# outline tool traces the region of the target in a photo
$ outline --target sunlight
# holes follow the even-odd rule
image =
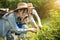
[[[60,0],[57,0],[56,2],[59,7],[60,5]]]

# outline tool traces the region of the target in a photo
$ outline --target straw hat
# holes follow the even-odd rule
[[[31,3],[27,3],[27,4],[29,8],[36,8],[32,6],[34,5]]]
[[[28,7],[28,13],[31,13],[33,8],[36,8],[32,6],[34,5],[31,3],[27,3]]]
[[[23,2],[24,3],[18,3],[17,5],[17,9],[16,7],[15,11],[22,8],[28,8],[27,4]]]

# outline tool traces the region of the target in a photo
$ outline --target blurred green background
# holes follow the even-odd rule
[[[33,33],[29,33],[30,37],[25,39],[28,40],[60,40],[60,0],[0,0],[0,8],[6,8],[15,9],[17,5],[18,2],[25,2],[29,3],[29,2],[33,3],[33,4],[39,15],[41,19],[43,27],[42,30],[39,30],[38,28],[38,33],[37,34]],[[37,21],[36,20],[36,22],[37,22]],[[30,27],[31,27],[31,26],[30,25]]]

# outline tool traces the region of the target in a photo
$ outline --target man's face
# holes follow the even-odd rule
[[[29,7],[28,9],[28,13],[32,13],[32,8]]]
[[[18,14],[21,16],[22,16],[23,10],[18,10]]]
[[[28,13],[28,9],[26,8],[21,8],[23,9],[19,9],[18,12],[20,16],[21,14],[24,15],[24,13]]]

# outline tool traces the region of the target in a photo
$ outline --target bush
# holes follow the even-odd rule
[[[56,12],[58,11],[55,11],[51,12],[51,20],[49,21],[53,21],[48,24],[50,25],[45,24],[45,26],[44,24],[42,30],[39,31],[38,35],[38,39],[41,40],[60,40],[60,16],[59,15],[60,13]],[[53,15],[54,15],[54,16],[53,17]],[[47,21],[47,23],[48,23],[48,22]]]

